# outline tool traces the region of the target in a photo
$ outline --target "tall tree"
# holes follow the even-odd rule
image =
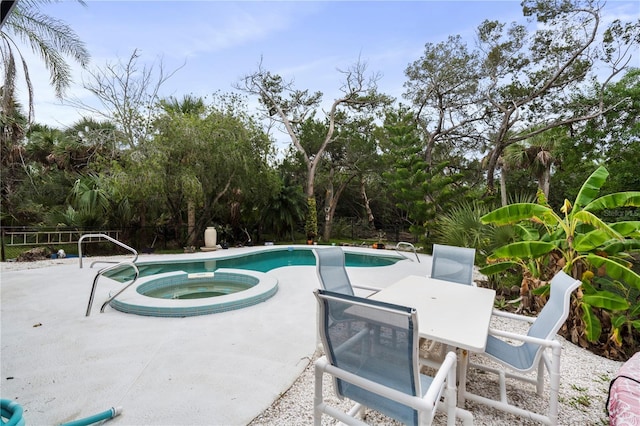
[[[167,108],[155,121],[155,135],[128,158],[128,167],[118,174],[118,184],[128,193],[139,191],[162,200],[163,205],[161,211],[167,214],[173,227],[179,232],[192,211],[195,215],[194,231],[180,240],[184,243],[193,243],[196,235],[201,235],[205,228],[215,222],[229,223],[231,204],[241,195],[240,213],[244,199],[257,203],[259,197],[266,199],[272,194],[271,179],[267,179],[268,169],[267,162],[270,158],[271,142],[246,112],[246,106],[238,95],[217,95],[213,104],[191,110]],[[173,104],[170,99],[166,105]]]
[[[88,76],[84,83],[84,88],[95,95],[100,103],[100,108],[78,99],[67,100],[68,104],[89,114],[114,123],[123,136],[122,142],[125,148],[133,149],[149,138],[153,128],[153,122],[159,100],[159,92],[163,84],[177,72],[181,67],[171,71],[165,70],[163,63],[147,65],[140,65],[140,53],[136,48],[126,60],[119,59],[115,62],[108,62],[104,65],[88,71]]]
[[[70,57],[84,67],[89,62],[89,54],[84,45],[72,29],[61,21],[41,13],[40,6],[51,2],[44,0],[16,2],[0,28],[0,55],[2,59],[2,85],[0,89],[0,159],[2,166],[2,194],[3,216],[12,214],[10,199],[15,197],[19,170],[25,170],[23,141],[29,123],[33,117],[33,87],[27,62],[22,52],[19,42],[27,43],[33,52],[39,56],[50,73],[50,80],[57,96],[61,98],[71,82],[71,72],[65,56]],[[16,85],[19,67],[21,68],[27,88],[28,98],[27,114],[25,115],[16,99]]]
[[[527,26],[514,23],[510,25],[488,20],[481,24],[477,32],[485,76],[483,88],[485,107],[491,110],[486,123],[493,135],[487,163],[487,188],[490,193],[494,191],[494,172],[504,149],[511,144],[531,138],[552,128],[569,125],[597,117],[616,105],[606,107],[603,103],[603,93],[614,77],[627,67],[631,58],[629,54],[632,47],[640,41],[640,23],[624,23],[616,20],[603,31],[601,21],[604,4],[597,1],[565,0],[558,2],[549,2],[545,0],[524,0],[523,11],[531,22],[536,24],[535,31],[530,32]],[[583,89],[586,80],[590,75],[601,82],[594,100],[570,109],[564,107],[570,104],[575,93]],[[598,78],[593,74],[602,71],[608,65],[608,71]]]
[[[620,80],[608,86],[604,91],[603,102],[606,112],[600,116],[571,127],[571,138],[564,140],[556,150],[556,154],[560,161],[556,167],[552,179],[552,187],[556,188],[550,194],[549,201],[552,206],[561,206],[564,197],[576,197],[581,183],[588,178],[595,164],[606,165],[608,169],[614,171],[602,188],[603,193],[630,191],[640,189],[640,176],[638,169],[640,162],[640,68],[630,68]],[[578,105],[590,101],[583,98],[586,96],[592,99],[598,94],[595,90],[590,93],[579,93],[574,104]],[[618,219],[622,220],[625,216],[624,211],[617,211]],[[621,103],[625,98],[629,101]]]
[[[314,151],[307,151],[300,138],[300,126],[308,117],[313,117],[320,108],[320,104],[323,96],[321,92],[310,94],[308,90],[295,89],[293,83],[285,81],[282,77],[265,70],[260,63],[257,71],[244,77],[235,87],[258,98],[263,108],[264,116],[281,126],[290,139],[292,144],[302,157],[307,169],[305,191],[308,202],[308,237],[313,238],[317,237],[317,222],[316,201],[314,188],[316,171],[326,149],[333,140],[339,114],[356,111],[371,110],[389,101],[387,97],[377,92],[377,82],[381,76],[375,74],[369,77],[365,75],[367,66],[364,62],[359,61],[350,68],[341,72],[345,79],[340,89],[342,95],[334,100],[326,114],[327,128],[319,146]]]
[[[424,147],[423,156],[428,168],[434,163],[433,152],[436,144],[448,145],[448,151],[468,153],[482,148],[482,137],[476,126],[485,116],[487,109],[477,107],[482,97],[479,87],[482,75],[479,53],[470,51],[459,36],[450,36],[446,42],[436,44],[427,43],[422,57],[408,66],[405,71],[408,80],[403,84],[406,90],[403,96],[410,101],[414,111],[414,118],[420,129]]]
[[[428,166],[425,160],[424,147],[420,142],[420,133],[412,112],[402,108],[398,111],[388,111],[384,125],[384,134],[380,134],[381,140],[380,144],[388,164],[387,171],[383,174],[397,202],[397,206],[406,212],[406,219],[413,234],[423,238],[428,232],[439,211],[446,210],[448,204],[452,203],[461,190],[458,183],[462,181],[463,176],[456,170],[456,165],[446,161]]]
[[[13,38],[17,38],[30,46],[32,51],[42,59],[50,74],[50,80],[57,96],[61,99],[72,80],[70,66],[64,56],[69,56],[83,67],[88,65],[90,56],[84,44],[70,27],[62,21],[43,14],[40,10],[40,6],[51,2],[51,0],[32,0],[16,2],[0,31],[0,52],[3,63],[3,79],[1,108],[2,114],[11,115],[11,100],[15,93],[17,62],[21,63],[28,94],[28,116],[31,121],[33,117],[33,87],[29,71],[28,65],[18,44]],[[80,4],[84,5],[84,1],[78,0]]]
[[[369,176],[374,170],[374,165],[378,156],[376,142],[373,136],[375,125],[372,117],[356,120],[344,121],[335,135],[335,141],[329,146],[324,155],[325,159],[321,167],[325,172],[320,180],[324,190],[324,223],[323,238],[328,241],[331,237],[333,223],[339,201],[347,187],[355,184],[362,198],[362,204],[367,214],[367,223],[373,226],[374,216],[370,206],[370,202],[367,192],[366,184]]]
[[[202,117],[206,111],[206,107],[203,99],[189,95],[185,95],[182,100],[172,97],[160,100],[160,106],[165,113],[171,116],[183,116]],[[187,194],[187,246],[193,245],[196,237],[195,231],[196,213],[195,201],[197,198],[197,192],[194,194]]]

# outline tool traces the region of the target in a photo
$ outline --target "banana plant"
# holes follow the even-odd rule
[[[523,277],[529,280],[533,277],[542,283],[547,282],[558,271],[563,270],[584,283],[577,293],[577,309],[572,310],[568,323],[572,325],[571,335],[574,342],[584,343],[582,337],[592,344],[601,341],[603,320],[610,325],[607,339],[620,349],[624,336],[631,336],[633,346],[640,345],[640,275],[633,270],[633,253],[640,253],[640,221],[605,222],[598,214],[611,216],[614,209],[640,206],[640,191],[623,192],[597,197],[609,174],[606,168],[601,166],[585,181],[573,203],[565,200],[558,214],[549,206],[543,194],[539,192],[537,203],[516,203],[499,208],[481,217],[482,222],[496,226],[513,225],[519,229],[519,241],[497,248],[487,259],[488,265],[480,270],[487,275],[497,274],[516,267],[522,269]],[[532,289],[531,294],[542,295],[548,292],[548,284]],[[529,289],[522,288],[521,295]]]

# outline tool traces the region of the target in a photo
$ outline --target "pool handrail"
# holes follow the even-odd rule
[[[130,266],[134,269],[135,273],[133,280],[114,295],[109,298],[102,306],[100,312],[103,313],[106,306],[111,301],[134,283],[138,279],[139,275],[139,270],[135,263],[131,261],[123,261],[113,265],[111,265],[103,268],[98,271],[93,281],[89,300],[86,312],[86,317],[90,316],[92,306],[94,298],[98,280],[100,276],[107,272],[118,268],[126,265]]]
[[[138,258],[138,252],[133,248],[105,234],[100,233],[98,234],[85,234],[80,237],[78,241],[78,249],[79,267],[82,268],[83,267],[82,256],[82,243],[85,238],[103,238],[116,244],[125,249],[130,251],[134,254],[134,258],[132,262],[136,262]],[[90,267],[99,262],[104,263],[115,263],[117,262],[105,261],[94,261]]]
[[[415,247],[412,243],[406,242],[398,242],[395,247],[395,251],[402,256],[410,260],[407,256],[400,252],[401,247],[405,246],[409,248],[413,252],[419,264],[420,260]]]
[[[134,284],[139,276],[139,270],[135,264],[136,263],[130,262],[122,262],[119,264],[115,266],[129,264],[134,268],[135,274],[134,278],[130,283],[125,286],[112,296],[105,301],[102,305],[100,311],[102,313],[104,313],[104,311],[107,305],[114,299],[133,284]]]

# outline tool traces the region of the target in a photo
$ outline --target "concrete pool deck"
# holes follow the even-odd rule
[[[3,270],[0,277],[1,323],[1,396],[23,406],[26,425],[58,424],[86,417],[116,406],[123,406],[122,414],[107,423],[115,425],[245,425],[268,408],[288,389],[307,366],[316,349],[316,303],[311,291],[319,286],[314,266],[295,266],[279,268],[268,273],[278,278],[278,292],[267,301],[243,309],[207,315],[181,318],[146,317],[119,312],[108,306],[103,314],[99,308],[110,292],[121,287],[120,283],[100,278],[91,316],[85,316],[91,286],[98,267],[88,268],[94,258],[84,258],[84,268],[79,269],[78,260],[64,259],[53,265],[37,269]],[[427,275],[430,268],[430,256],[420,255],[421,262],[403,260],[391,266],[368,268],[347,268],[353,283],[383,287],[407,275]],[[138,261],[211,258],[245,253],[266,247],[254,247],[180,255],[141,255]],[[394,254],[393,251],[347,248],[377,254]]]

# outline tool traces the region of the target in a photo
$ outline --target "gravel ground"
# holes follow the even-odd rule
[[[622,364],[593,354],[572,344],[561,337],[557,337],[563,346],[561,369],[559,425],[601,425],[608,424],[605,407],[609,383]],[[313,393],[314,385],[313,362],[319,354],[308,360],[309,365],[293,385],[268,409],[250,423],[251,426],[266,425],[313,425]],[[479,405],[467,402],[465,407],[473,413],[476,425],[527,425],[536,423]],[[523,407],[532,410],[541,409],[546,411],[548,397],[538,397],[533,386],[513,381],[508,381],[508,396],[511,401],[515,401]],[[468,375],[468,388],[474,393],[496,396],[497,386],[493,376],[471,369]],[[50,259],[33,262],[0,262],[0,271],[30,269],[77,262],[78,258],[72,259]],[[515,322],[500,318],[491,327],[518,332],[527,332]],[[372,424],[396,425],[397,423],[373,411],[368,411],[366,421]],[[349,404],[329,395],[329,401],[347,409]],[[446,416],[437,414],[434,425],[446,425]],[[473,354],[470,361],[478,363],[488,363],[481,357]],[[325,385],[325,392],[332,392],[332,386],[328,378]],[[334,424],[333,420],[324,415],[322,424]]]
[[[559,425],[604,425],[609,423],[604,409],[607,396],[609,383],[622,363],[597,356],[558,337],[563,346],[559,406]],[[313,362],[319,354],[316,354],[298,380],[268,409],[251,423],[250,426],[267,425],[309,425],[313,423],[313,395],[314,383]],[[533,386],[508,379],[507,388],[509,402],[514,402],[527,409],[544,413],[548,405],[548,386],[544,397],[537,396]],[[465,408],[473,413],[475,425],[538,425],[539,423],[527,420],[474,403],[467,402]],[[494,376],[471,369],[468,374],[468,388],[471,392],[494,397],[498,395],[497,380]],[[326,399],[330,404],[338,406],[346,411],[350,406],[349,402],[341,401],[334,396],[331,381],[327,378],[324,385]],[[401,424],[372,411],[367,411],[366,420],[369,424],[383,425],[397,425]],[[521,331],[516,325],[501,322],[493,325],[506,330]],[[433,425],[445,425],[447,420],[446,416],[437,414]],[[481,364],[492,364],[479,356],[473,354],[470,361]],[[334,424],[338,423],[327,416],[323,416],[323,424]],[[457,424],[463,423],[458,419]]]

